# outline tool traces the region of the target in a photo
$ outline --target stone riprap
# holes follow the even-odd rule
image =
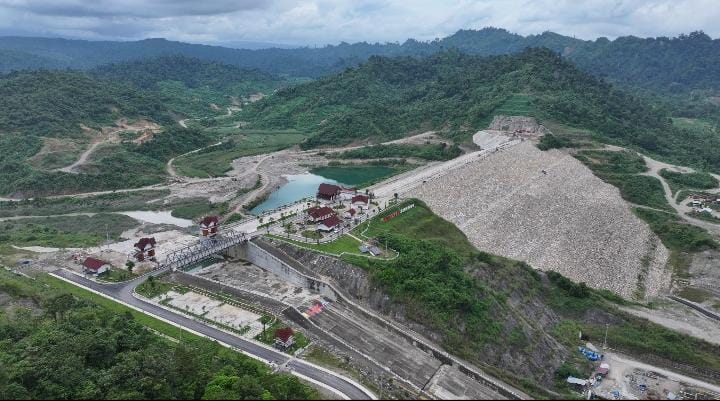
[[[458,166],[451,172],[435,177],[403,194],[423,200],[439,215],[457,225],[478,249],[524,261],[538,269],[556,271],[578,282],[585,282],[592,287],[607,289],[628,298],[643,298],[660,294],[670,286],[670,273],[666,268],[668,252],[648,226],[634,215],[615,187],[602,181],[572,156],[557,150],[542,152],[530,141],[524,141],[468,163]]]

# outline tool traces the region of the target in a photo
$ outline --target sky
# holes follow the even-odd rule
[[[551,31],[583,39],[632,35],[643,37],[654,36],[670,36],[702,30],[713,38],[720,38],[720,0],[460,0],[454,1],[428,0],[109,0],[0,0],[0,35],[60,37],[95,40],[136,40],[148,38],[163,38],[194,43],[231,45],[248,41],[280,44],[312,46],[344,42],[402,42],[407,39],[430,40],[450,35],[460,29],[478,29],[489,26],[503,28],[515,33],[526,35]]]

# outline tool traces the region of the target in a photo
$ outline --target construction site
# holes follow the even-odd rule
[[[405,312],[371,281],[367,272],[344,261],[339,254],[327,254],[301,245],[313,242],[286,228],[288,224],[302,230],[317,227],[317,246],[351,236],[360,242],[349,252],[364,257],[393,260],[398,254],[387,250],[369,251],[372,244],[347,233],[401,198],[422,200],[434,213],[457,226],[476,249],[524,262],[536,269],[557,272],[573,280],[637,301],[657,300],[671,291],[673,274],[668,270],[669,251],[647,225],[635,215],[616,187],[601,180],[566,150],[539,151],[535,141],[549,131],[532,118],[498,116],[488,128],[472,136],[476,148],[450,161],[418,162],[416,168],[367,187],[365,192],[334,186],[335,192],[325,194],[321,185],[314,206],[304,200],[226,225],[220,216],[207,216],[198,222],[173,221],[162,226],[145,223],[122,234],[125,240],[83,249],[26,248],[38,255],[34,265],[49,272],[60,267],[94,280],[108,269],[123,270],[126,265],[134,273],[129,278],[160,271],[167,290],[148,299],[155,305],[215,326],[254,342],[265,335],[264,315],[309,342],[290,349],[288,336],[274,338],[296,357],[312,359],[318,349],[330,353],[336,362],[326,367],[358,378],[381,395],[394,398],[507,399],[530,398],[526,393],[485,373],[488,366],[497,366],[517,376],[548,382],[567,351],[541,329],[525,322],[520,324],[528,337],[539,337],[532,352],[543,357],[529,358],[520,351],[508,349],[506,353],[485,350],[474,364],[456,358],[439,346],[441,335],[406,318]],[[167,187],[171,194],[158,202],[170,202],[173,198],[197,197],[230,202],[232,210],[239,211],[249,201],[272,192],[285,183],[285,175],[307,172],[307,166],[327,164],[327,158],[316,151],[288,150],[236,159],[227,177],[200,179],[175,176]],[[608,399],[686,399],[720,394],[714,386],[615,355],[607,354],[611,370],[599,380],[578,379],[578,392]],[[626,306],[625,312],[717,344],[720,326],[689,307],[680,314],[677,304],[669,303],[666,310]],[[712,287],[718,279],[712,255],[697,256],[690,269],[697,284]],[[512,306],[552,326],[561,319],[547,310],[511,297]],[[398,143],[426,143],[440,140],[431,132],[404,139]],[[362,217],[342,208],[342,196],[350,209],[361,213]],[[701,306],[713,309],[713,301],[707,298]],[[693,327],[683,328],[682,318]]]

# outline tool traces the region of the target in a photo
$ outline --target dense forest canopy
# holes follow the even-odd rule
[[[150,39],[133,42],[88,41],[44,38],[6,37],[0,38],[0,53],[8,57],[0,57],[0,71],[31,68],[71,68],[88,69],[99,65],[156,56],[164,54],[179,54],[272,73],[306,77],[316,77],[333,73],[360,64],[372,56],[424,56],[454,48],[470,54],[483,56],[516,53],[530,47],[544,47],[564,55],[587,72],[626,84],[670,93],[699,89],[720,90],[720,39],[712,39],[700,31],[674,38],[661,37],[655,38],[621,37],[611,41],[606,38],[589,41],[547,32],[537,35],[521,36],[498,28],[485,28],[478,30],[461,30],[451,36],[426,42],[410,39],[402,43],[344,43],[317,48],[271,49],[249,50],[175,42],[162,39]]]
[[[93,125],[107,123],[120,116],[131,117],[144,116],[160,122],[173,122],[157,96],[145,91],[139,91],[131,85],[107,80],[96,79],[82,72],[38,70],[38,71],[15,72],[0,77],[0,133],[19,132],[26,134],[49,136],[73,135],[80,133],[79,124]]]
[[[213,61],[208,61],[176,54],[177,55],[165,55],[139,60],[102,65],[91,70],[91,74],[100,78],[128,82],[145,89],[156,88],[156,84],[163,81],[178,81],[190,88],[195,88],[207,86],[213,89],[229,89],[240,82],[254,84],[258,87],[253,91],[259,91],[275,87],[285,81],[270,74],[256,70],[243,69],[235,66]]]
[[[678,128],[673,125],[666,109],[650,103],[580,70],[559,55],[547,49],[529,49],[520,53],[486,58],[450,51],[420,59],[411,57],[397,58],[371,57],[368,62],[339,74],[285,89],[245,110],[243,117],[257,128],[294,128],[315,134],[303,146],[308,147],[347,143],[368,138],[381,140],[397,138],[415,130],[457,128],[481,129],[486,126],[491,116],[507,102],[519,97],[526,100],[528,107],[527,113],[543,119],[592,130],[598,138],[636,146],[647,151],[687,163],[720,169],[720,158],[714,150],[720,146],[720,138]]]
[[[317,392],[289,374],[275,374],[262,363],[205,339],[184,339],[178,343],[155,334],[128,313],[120,313],[36,281],[11,276],[3,270],[0,274],[0,289],[3,295],[0,308],[0,399],[317,399]]]

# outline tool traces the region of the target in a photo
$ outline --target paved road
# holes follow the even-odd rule
[[[260,345],[172,312],[168,310],[137,298],[133,294],[134,288],[142,282],[145,277],[140,277],[127,283],[117,284],[101,284],[61,269],[52,273],[80,286],[88,288],[141,310],[147,314],[164,319],[238,349],[266,361],[273,361],[280,365],[285,365],[296,373],[321,383],[340,392],[351,399],[372,399],[373,397],[356,384],[341,376],[326,371],[288,355]],[[160,275],[164,271],[155,271],[153,275]]]

